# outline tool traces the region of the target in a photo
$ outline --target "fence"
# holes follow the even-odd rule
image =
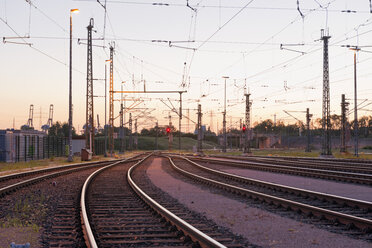
[[[0,161],[7,162],[14,162],[35,160],[53,157],[65,156],[66,152],[67,139],[59,137],[49,137],[43,132],[32,130],[0,130]]]

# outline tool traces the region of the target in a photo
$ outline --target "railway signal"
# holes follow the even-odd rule
[[[170,134],[171,130],[170,127],[167,127],[166,129],[166,133],[169,134]]]
[[[246,127],[247,126],[243,125],[242,130],[243,133],[247,132],[246,131]]]

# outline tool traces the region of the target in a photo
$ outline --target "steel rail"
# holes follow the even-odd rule
[[[68,168],[72,168],[80,166],[87,166],[95,164],[101,164],[113,162],[117,161],[117,159],[113,160],[99,161],[93,162],[81,163],[77,163],[68,165],[64,165],[53,167],[44,168],[36,170],[22,172],[10,174],[8,175],[0,176],[0,182],[16,178],[18,178],[31,175],[38,174],[51,171]]]
[[[0,197],[1,197],[11,192],[29,185],[34,184],[40,181],[51,178],[71,173],[81,170],[89,168],[93,168],[102,165],[102,163],[98,163],[96,164],[92,164],[84,166],[80,166],[80,167],[75,166],[71,169],[63,170],[45,175],[44,175],[26,180],[10,185],[7,186],[0,189]]]
[[[171,212],[165,208],[149,196],[143,191],[140,188],[134,181],[131,176],[131,174],[136,167],[141,164],[142,160],[134,165],[128,170],[127,174],[127,178],[130,185],[135,192],[150,206],[159,214],[174,225],[180,230],[182,230],[185,234],[190,236],[193,241],[197,241],[203,247],[208,247],[225,248],[225,246],[194,227]]]
[[[365,164],[357,164],[353,163],[349,164],[345,164],[345,162],[341,163],[333,163],[329,161],[325,162],[324,161],[310,160],[288,160],[280,158],[267,157],[265,158],[261,157],[257,158],[253,157],[226,156],[217,155],[212,157],[220,158],[236,160],[245,161],[245,162],[250,161],[264,162],[281,165],[288,166],[292,166],[310,168],[316,168],[314,169],[323,168],[339,171],[351,172],[367,174],[372,174],[372,164],[369,166]]]
[[[285,207],[285,208],[303,212],[308,214],[312,214],[324,218],[347,225],[352,224],[358,228],[365,230],[372,230],[372,220],[367,219],[354,216],[337,212],[336,211],[328,210],[306,204],[301,203],[262,193],[242,188],[210,179],[191,173],[180,168],[175,165],[170,157],[168,157],[171,164],[174,169],[179,172],[187,176],[203,183],[208,183],[217,187],[243,195],[247,196],[253,199],[258,199],[262,201]]]
[[[372,166],[372,161],[369,159],[350,159],[338,158],[334,158],[308,157],[298,157],[288,156],[284,156],[280,158],[282,158],[288,160],[297,160],[297,159],[313,161],[327,162],[338,163],[344,162],[345,163],[351,163],[363,165],[364,164],[368,164]],[[266,156],[253,156],[256,157],[268,157]]]
[[[136,155],[136,156],[126,159],[115,162],[97,170],[90,175],[85,181],[81,191],[80,208],[81,206],[81,214],[83,229],[85,232],[84,234],[86,242],[88,242],[90,248],[98,248],[98,246],[93,233],[89,220],[88,216],[86,203],[87,191],[89,187],[90,182],[100,173],[104,170],[105,170],[114,166],[120,164],[124,162],[128,162],[140,155]],[[146,158],[150,156],[149,154]],[[143,158],[142,160],[139,161],[143,161]]]
[[[210,158],[206,158],[190,157],[191,160],[197,160],[207,162],[211,162],[219,164],[228,164],[231,166],[236,166],[250,169],[254,169],[258,170],[280,172],[289,174],[293,174],[331,179],[345,181],[350,181],[356,183],[368,184],[372,184],[372,175],[356,173],[350,173],[327,170],[321,169],[301,168],[290,166],[284,166],[276,165],[260,162],[248,162],[216,159]]]
[[[173,156],[183,159],[201,169],[220,176],[240,182],[243,182],[247,184],[257,185],[263,187],[280,191],[285,192],[293,193],[297,195],[308,196],[319,199],[323,199],[327,200],[331,202],[336,202],[340,204],[346,204],[351,207],[357,207],[365,209],[371,212],[372,208],[372,202],[354,199],[330,194],[324,193],[288,186],[283,185],[259,180],[241,176],[209,168],[196,163],[192,161],[187,158],[180,156]]]

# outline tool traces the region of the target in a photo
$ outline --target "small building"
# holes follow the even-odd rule
[[[44,132],[33,130],[19,130],[9,129],[7,130],[0,130],[0,161],[5,162],[30,161],[31,160],[40,159],[44,157],[44,147],[46,134]]]

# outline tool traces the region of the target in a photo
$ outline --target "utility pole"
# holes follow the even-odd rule
[[[155,143],[156,150],[158,150],[158,120],[156,123],[155,130],[156,134]]]
[[[137,119],[135,119],[135,141],[134,139],[135,146],[135,150],[138,150],[138,139],[137,124]]]
[[[329,75],[329,71],[328,48],[328,41],[330,37],[328,34],[328,32],[323,29],[321,31],[321,40],[323,40],[323,91],[322,114],[322,124],[323,134],[322,151],[321,155],[330,156],[332,155],[331,146],[331,135],[330,130],[331,132],[330,113],[330,96]]]
[[[306,111],[306,120],[307,136],[307,144],[305,152],[311,152],[310,143],[311,140],[309,139],[311,138],[310,133],[310,121],[312,116],[313,115],[309,113],[309,108],[307,108]]]
[[[126,102],[124,97],[123,111],[122,109],[123,113],[123,138],[122,142],[123,148],[123,153],[125,153],[126,147],[126,132],[125,128],[126,118],[125,116]]]
[[[110,60],[105,60],[105,120],[104,129],[105,139],[105,143],[104,156],[107,157],[107,63],[112,61]]]
[[[187,109],[187,131],[189,134],[190,130],[190,109]]]
[[[250,134],[251,130],[250,125],[250,120],[251,112],[250,114],[251,103],[249,99],[250,95],[250,93],[246,94],[245,93],[246,101],[245,120],[245,124],[246,128],[244,140],[244,154],[247,154],[251,153],[250,144]]]
[[[172,147],[173,138],[172,133],[172,126],[171,115],[169,114],[169,125],[168,140],[168,150],[171,151]]]
[[[354,48],[352,48],[350,49],[354,51],[354,156],[358,157],[359,156],[358,151],[358,123],[357,104],[357,72],[356,63],[357,65],[356,56],[357,52],[361,49],[357,47]]]
[[[91,18],[89,24],[87,28],[88,32],[87,47],[87,82],[86,105],[86,123],[85,134],[86,148],[90,150],[90,152],[94,153],[94,134],[95,130],[94,125],[94,117],[93,84],[93,74],[92,51],[92,31],[94,24],[93,18]]]
[[[122,94],[121,92],[120,107],[120,114],[119,112],[120,116],[120,153],[124,153],[124,133],[123,122],[124,124],[123,115],[123,109],[124,111],[123,103]],[[122,84],[121,87],[122,89]]]
[[[69,130],[68,143],[69,147],[68,162],[72,162],[73,160],[72,147],[72,120],[73,116],[72,109],[72,13],[76,13],[80,11],[77,9],[70,9],[70,38],[69,61],[69,117],[68,122]]]
[[[214,129],[213,126],[213,110],[211,110],[210,115],[210,129],[212,133]]]
[[[129,113],[129,150],[131,151],[133,150],[133,146],[132,133],[132,115],[133,114]]]
[[[244,133],[240,132],[239,141],[238,143],[239,151],[242,151],[243,150],[242,146],[243,140],[243,134]],[[240,117],[239,127],[240,129],[238,130],[242,130],[243,125],[242,124],[242,120]]]
[[[179,154],[181,151],[181,129],[182,113],[182,92],[179,92],[180,96],[180,100],[179,115]]]
[[[203,154],[202,149],[202,123],[201,125],[202,120],[201,105],[202,104],[198,104],[198,114],[197,112],[198,118],[197,127],[198,133],[198,137],[197,135],[198,141],[197,148],[197,152],[199,155]]]
[[[223,145],[222,152],[226,153],[227,140],[226,133],[226,80],[230,77],[224,76],[223,78],[225,79],[224,88],[224,104],[223,121]]]
[[[116,43],[112,43],[111,45],[110,43],[110,78],[109,103],[110,101],[109,110],[109,140],[110,156],[112,157],[114,150],[114,139],[113,135],[114,131],[114,101],[113,96],[114,92],[113,87],[113,64],[114,44]]]
[[[349,102],[346,102],[345,99],[345,94],[342,94],[341,97],[341,144],[340,151],[341,153],[345,153],[346,151],[346,127],[347,121],[346,112],[348,109]]]

